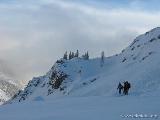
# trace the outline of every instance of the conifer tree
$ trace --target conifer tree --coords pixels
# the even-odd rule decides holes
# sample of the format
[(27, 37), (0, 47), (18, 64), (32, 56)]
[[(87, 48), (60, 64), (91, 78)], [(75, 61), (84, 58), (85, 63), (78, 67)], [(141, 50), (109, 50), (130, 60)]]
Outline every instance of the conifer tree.
[(72, 59), (72, 55), (70, 51), (69, 56), (69, 60)]
[(74, 52), (72, 52), (71, 57), (72, 55), (71, 59), (75, 57)]
[(87, 50), (86, 56), (86, 60), (89, 60), (89, 54)]
[(101, 54), (101, 62), (100, 60), (101, 67), (103, 67), (105, 54), (104, 55), (104, 51), (102, 51)]
[(79, 57), (79, 51), (77, 50), (75, 54), (75, 57)]
[(89, 55), (88, 50), (83, 56), (82, 54), (82, 58), (85, 60), (89, 60)]
[(68, 51), (66, 51), (63, 57), (63, 59), (67, 60), (68, 59), (67, 56), (68, 58), (67, 52)]

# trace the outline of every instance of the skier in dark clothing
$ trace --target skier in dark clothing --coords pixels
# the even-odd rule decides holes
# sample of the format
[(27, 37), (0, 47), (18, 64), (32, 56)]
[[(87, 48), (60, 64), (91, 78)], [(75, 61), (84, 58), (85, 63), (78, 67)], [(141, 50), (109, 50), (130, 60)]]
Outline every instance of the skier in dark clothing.
[(119, 81), (119, 84), (117, 88), (119, 90), (119, 94), (121, 94), (122, 89), (123, 91), (123, 86)]
[(127, 81), (125, 82), (124, 83), (124, 87), (123, 91), (124, 95), (128, 95), (128, 92), (131, 87), (130, 83)]

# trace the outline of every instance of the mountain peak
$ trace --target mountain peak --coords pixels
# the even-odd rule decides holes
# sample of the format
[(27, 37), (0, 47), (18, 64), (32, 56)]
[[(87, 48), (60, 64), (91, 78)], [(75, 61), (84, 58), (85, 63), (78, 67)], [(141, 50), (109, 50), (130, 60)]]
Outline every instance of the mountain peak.
[(144, 42), (149, 42), (149, 40), (153, 41), (150, 39), (160, 39), (160, 27), (155, 27), (157, 28), (152, 29), (149, 31), (137, 37), (134, 41), (134, 42), (137, 41), (141, 40), (141, 42), (146, 43)]

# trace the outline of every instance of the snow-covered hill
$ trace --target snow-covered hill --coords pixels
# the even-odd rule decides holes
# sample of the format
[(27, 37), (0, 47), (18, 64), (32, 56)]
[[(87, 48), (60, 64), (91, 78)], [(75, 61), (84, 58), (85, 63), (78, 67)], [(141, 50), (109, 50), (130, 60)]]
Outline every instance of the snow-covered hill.
[(20, 88), (18, 84), (18, 83), (15, 82), (9, 77), (2, 72), (0, 72), (0, 104), (2, 104), (10, 99), (17, 93)]
[[(49, 71), (43, 76), (33, 78), (28, 84), (24, 90), (20, 91), (9, 101), (6, 103), (15, 103), (13, 104), (8, 104), (0, 107), (0, 119), (7, 120), (13, 119), (20, 120), (22, 119), (27, 120), (49, 120), (53, 119), (62, 120), (89, 120), (87, 119), (96, 120), (100, 119), (103, 120), (119, 120), (141, 118), (152, 119), (159, 119), (160, 103), (160, 66), (159, 68), (160, 60), (160, 28), (156, 28), (142, 35), (137, 37), (130, 46), (125, 49), (119, 54), (110, 57), (106, 57), (103, 62), (100, 58), (96, 58), (87, 60), (82, 58), (74, 58), (70, 60), (66, 60), (62, 59), (57, 61)], [(128, 96), (122, 96), (118, 95), (117, 91), (117, 87), (118, 83), (128, 80), (131, 84), (131, 89)]]
[(9, 64), (3, 60), (0, 59), (0, 104), (2, 104), (10, 99), (17, 93), (20, 88), (22, 88), (22, 84), (21, 86), (20, 83), (14, 79), (14, 74)]
[(135, 96), (160, 96), (159, 91), (160, 93), (160, 65), (159, 67), (160, 61), (160, 28), (158, 27), (144, 34), (137, 37), (130, 46), (125, 49), (119, 54), (110, 57), (106, 57), (103, 64), (101, 58), (97, 58), (93, 59), (85, 60), (82, 58), (74, 58), (70, 60), (66, 60), (62, 59), (57, 61), (49, 71), (46, 75), (34, 78), (30, 81), (24, 91), (20, 91), (17, 95), (15, 95), (12, 101), (21, 101), (28, 100), (33, 101), (42, 100), (48, 100), (59, 97), (72, 96), (117, 96), (116, 88), (118, 83), (126, 80), (130, 82), (132, 87), (131, 88), (130, 95)]

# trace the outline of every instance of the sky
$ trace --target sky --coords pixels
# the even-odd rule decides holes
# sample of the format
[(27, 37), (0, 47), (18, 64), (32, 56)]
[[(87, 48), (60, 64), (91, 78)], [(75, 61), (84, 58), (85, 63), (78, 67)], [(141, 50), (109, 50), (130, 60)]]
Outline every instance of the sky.
[(135, 37), (153, 28), (160, 26), (160, 10), (159, 5), (160, 1), (156, 0), (0, 0), (0, 73), (19, 81), (28, 81), (34, 76), (44, 75), (52, 66), (56, 60), (62, 57), (65, 51), (75, 51), (79, 49), (81, 54), (88, 50), (90, 55), (92, 58), (100, 56), (101, 51), (105, 51), (105, 56), (115, 55), (113, 54), (119, 53), (133, 41)]

